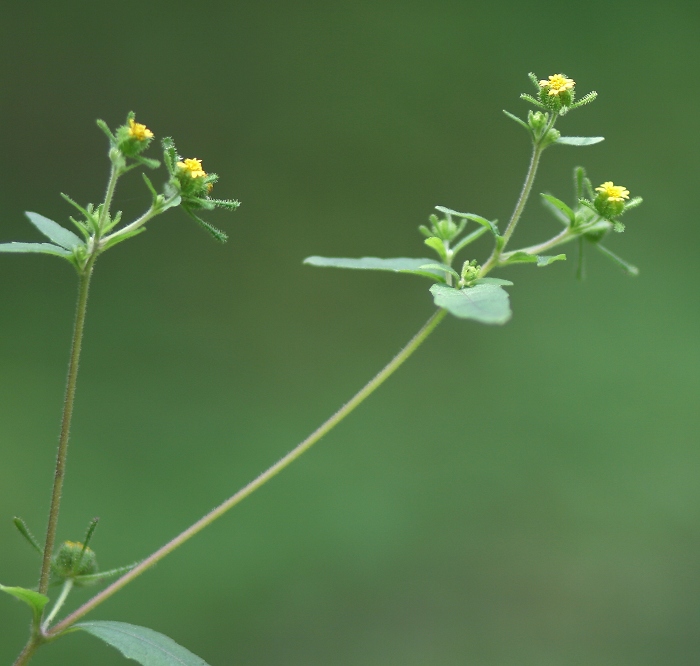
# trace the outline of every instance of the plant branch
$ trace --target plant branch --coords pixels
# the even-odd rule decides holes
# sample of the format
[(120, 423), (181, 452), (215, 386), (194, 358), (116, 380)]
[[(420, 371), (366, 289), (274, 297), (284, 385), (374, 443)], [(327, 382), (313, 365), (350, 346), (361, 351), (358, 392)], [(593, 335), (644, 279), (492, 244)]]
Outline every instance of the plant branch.
[(53, 489), (39, 584), (39, 592), (45, 595), (48, 588), (52, 553), (54, 549), (66, 463), (70, 431), (76, 388), (82, 342), (89, 291), (94, 261), (94, 255), (80, 276), (74, 328), (66, 387), (60, 435), (56, 463)]
[(554, 113), (546, 126), (539, 139), (533, 141), (533, 149), (529, 166), (521, 192), (515, 207), (505, 231), (503, 235), (501, 244), (497, 244), (489, 258), (482, 268), (481, 275), (485, 275), (493, 268), (499, 264), (500, 258), (517, 225), (522, 214), (532, 189), (542, 153), (544, 149), (541, 141), (545, 140), (549, 132), (554, 126), (557, 117)]
[(297, 459), (326, 434), (336, 426), (368, 397), (405, 362), (438, 325), (447, 313), (445, 309), (438, 309), (411, 340), (387, 365), (346, 404), (297, 446), (255, 479), (132, 569), (55, 626), (46, 635), (47, 639), (54, 638), (126, 585), (224, 514), (258, 489)]

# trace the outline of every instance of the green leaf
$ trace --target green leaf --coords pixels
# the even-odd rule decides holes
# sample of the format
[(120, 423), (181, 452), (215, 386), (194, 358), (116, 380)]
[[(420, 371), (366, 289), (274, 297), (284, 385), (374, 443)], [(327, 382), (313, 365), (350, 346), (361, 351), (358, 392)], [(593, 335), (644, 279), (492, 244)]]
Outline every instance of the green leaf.
[(508, 117), (516, 122), (525, 128), (528, 132), (529, 133), (531, 133), (531, 130), (527, 123), (523, 121), (523, 120), (511, 113), (503, 109), (503, 113)]
[(520, 94), (520, 98), (531, 103), (540, 108), (546, 110), (547, 108), (541, 101), (526, 93)]
[(206, 662), (168, 637), (150, 629), (125, 623), (112, 621), (92, 621), (75, 625), (76, 629), (84, 630), (120, 651), (126, 658), (135, 660), (145, 666), (208, 666)]
[(102, 251), (106, 250), (114, 246), (147, 230), (148, 229), (144, 226), (133, 231), (117, 236), (113, 238), (107, 238), (105, 244), (101, 247)]
[(133, 564), (113, 569), (92, 574), (79, 575), (74, 577), (75, 582), (79, 584), (88, 585), (100, 582), (109, 578), (127, 573), (137, 566), (138, 562)]
[(13, 253), (41, 253), (50, 254), (64, 258), (72, 259), (72, 253), (59, 246), (48, 243), (34, 243), (12, 242), (0, 244), (0, 252)]
[(637, 276), (639, 273), (639, 269), (635, 266), (624, 260), (605, 247), (597, 243), (596, 246), (600, 252), (611, 260), (626, 272), (629, 276)]
[(546, 266), (556, 261), (562, 260), (566, 260), (566, 254), (561, 254), (554, 256), (540, 255), (536, 255), (523, 251), (516, 251), (505, 259), (503, 265), (508, 265), (522, 263), (536, 263), (538, 267)]
[(489, 284), (503, 286), (513, 286), (514, 283), (508, 280), (497, 278), (487, 277), (479, 278), (474, 281), (474, 284)]
[(441, 271), (449, 273), (458, 279), (460, 279), (460, 275), (456, 271), (450, 267), (444, 264), (432, 263), (419, 266), (419, 270), (429, 271), (433, 270), (437, 271)]
[(214, 239), (221, 243), (225, 243), (228, 239), (228, 235), (214, 226), (203, 220), (187, 208), (183, 207), (183, 209), (190, 218), (194, 220), (197, 224), (210, 234)]
[(50, 601), (48, 597), (35, 591), (19, 587), (7, 587), (0, 584), (0, 590), (9, 594), (29, 605), (33, 612), (35, 623), (39, 622), (45, 606)]
[[(322, 267), (330, 267), (365, 270), (380, 270), (400, 273), (418, 271), (422, 266), (434, 264), (433, 260), (422, 258), (392, 258), (386, 259), (373, 257), (353, 258), (331, 258), (316, 256), (312, 256), (305, 259), (303, 263), (307, 265)], [(425, 272), (441, 278), (443, 275), (442, 269), (438, 270), (429, 269)]]
[(470, 319), (487, 324), (504, 324), (511, 318), (512, 314), (510, 307), (508, 294), (501, 286), (487, 283), (482, 283), (462, 289), (458, 289), (438, 284), (433, 285), (430, 290), (433, 295), (435, 304), (440, 307), (447, 309), (450, 313), (459, 318)]
[(577, 146), (584, 146), (593, 145), (604, 141), (604, 137), (572, 137), (560, 136), (556, 141), (557, 144)]
[(25, 214), (38, 230), (56, 244), (68, 250), (74, 250), (75, 248), (84, 244), (80, 237), (52, 220), (34, 212), (25, 212)]
[(537, 255), (537, 266), (542, 267), (547, 266), (556, 261), (566, 261), (566, 254), (560, 254), (555, 256)]
[(481, 216), (470, 213), (462, 213), (440, 206), (435, 206), (436, 210), (444, 213), (473, 221), (485, 227), (492, 232), (496, 236), (500, 235), (499, 234), (495, 221), (491, 221)]
[(489, 231), (489, 229), (485, 227), (481, 227), (466, 236), (461, 240), (452, 248), (453, 256), (455, 256), (459, 251), (472, 242), (476, 240), (480, 237), (485, 233)]
[(541, 193), (542, 198), (551, 204), (560, 211), (565, 214), (571, 224), (575, 224), (575, 215), (572, 209), (566, 204), (562, 201), (555, 197), (547, 194)]
[(625, 212), (629, 210), (637, 207), (643, 203), (643, 197), (634, 197), (629, 201), (624, 204), (624, 210)]
[(43, 551), (35, 537), (31, 533), (29, 529), (24, 520), (18, 517), (14, 517), (13, 522), (20, 533), (35, 550), (41, 555), (43, 555)]
[(447, 260), (445, 247), (443, 242), (440, 238), (433, 236), (425, 239), (424, 243), (429, 247), (435, 250), (443, 260)]

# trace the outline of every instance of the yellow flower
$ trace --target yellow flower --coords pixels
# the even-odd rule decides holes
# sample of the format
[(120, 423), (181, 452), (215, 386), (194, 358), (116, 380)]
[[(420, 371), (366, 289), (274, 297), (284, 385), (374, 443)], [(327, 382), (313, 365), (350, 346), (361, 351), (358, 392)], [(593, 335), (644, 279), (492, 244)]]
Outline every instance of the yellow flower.
[(575, 82), (573, 79), (567, 78), (562, 74), (556, 74), (548, 77), (548, 80), (540, 80), (539, 83), (540, 87), (545, 88), (549, 88), (548, 94), (551, 96), (556, 96), (563, 92), (568, 91), (574, 88)]
[(150, 139), (154, 137), (154, 135), (144, 124), (136, 123), (132, 117), (129, 120), (129, 131), (128, 129), (129, 136), (134, 138), (140, 141), (144, 141)]
[(615, 186), (611, 180), (603, 183), (600, 187), (594, 188), (599, 192), (606, 196), (608, 201), (616, 201), (621, 202), (625, 199), (629, 199), (629, 192), (624, 186)]
[(181, 169), (189, 173), (192, 178), (205, 177), (207, 174), (202, 168), (201, 160), (195, 158), (191, 159), (185, 159), (184, 162), (177, 162), (177, 166)]

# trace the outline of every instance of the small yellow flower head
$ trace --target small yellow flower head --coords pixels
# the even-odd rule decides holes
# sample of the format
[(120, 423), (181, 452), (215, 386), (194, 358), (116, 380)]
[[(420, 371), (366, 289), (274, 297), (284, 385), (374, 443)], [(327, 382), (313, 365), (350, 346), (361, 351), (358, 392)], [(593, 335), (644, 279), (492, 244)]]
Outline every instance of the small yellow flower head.
[(594, 189), (599, 192), (610, 202), (621, 202), (625, 199), (629, 199), (629, 192), (624, 186), (615, 186), (611, 180), (603, 183), (600, 187)]
[(548, 96), (557, 96), (561, 93), (573, 90), (576, 82), (572, 79), (568, 78), (563, 74), (556, 74), (548, 77), (548, 80), (540, 80), (539, 84), (541, 88), (548, 88)]
[(202, 168), (201, 160), (194, 158), (190, 159), (186, 159), (181, 162), (177, 162), (177, 166), (183, 171), (188, 173), (191, 178), (204, 178), (207, 174)]
[(154, 135), (145, 125), (140, 123), (136, 123), (133, 118), (129, 118), (129, 126), (128, 133), (130, 137), (139, 141), (145, 141), (154, 137)]
[(595, 188), (598, 193), (594, 201), (595, 209), (605, 218), (615, 222), (614, 218), (622, 214), (625, 210), (625, 200), (629, 198), (629, 192), (624, 186), (617, 186), (611, 181), (607, 181), (600, 186)]

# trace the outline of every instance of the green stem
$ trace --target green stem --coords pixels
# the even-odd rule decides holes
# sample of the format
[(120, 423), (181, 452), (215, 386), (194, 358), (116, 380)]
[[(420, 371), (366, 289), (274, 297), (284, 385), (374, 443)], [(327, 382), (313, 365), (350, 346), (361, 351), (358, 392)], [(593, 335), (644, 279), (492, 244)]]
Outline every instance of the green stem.
[(493, 268), (498, 265), (501, 255), (513, 233), (522, 214), (532, 189), (540, 159), (543, 150), (536, 142), (533, 146), (533, 150), (527, 174), (520, 195), (503, 236), (503, 242), (501, 246), (495, 248), (487, 261), (482, 268), (481, 275), (485, 275)]
[(54, 549), (66, 463), (71, 422), (73, 410), (82, 342), (89, 291), (94, 261), (94, 256), (80, 275), (77, 305), (65, 396), (52, 496), (39, 585), (39, 593), (46, 594), (48, 588), (52, 553)]
[(116, 187), (117, 181), (121, 174), (113, 164), (111, 170), (104, 201), (98, 221), (98, 229), (96, 235), (95, 244), (97, 245), (103, 231), (105, 223), (108, 218), (112, 200)]
[(50, 613), (42, 625), (42, 629), (45, 631), (50, 625), (64, 604), (73, 587), (74, 583), (73, 579), (70, 578), (65, 581), (61, 592)]
[(336, 426), (368, 397), (401, 366), (432, 332), (447, 314), (446, 310), (440, 309), (433, 315), (405, 347), (367, 384), (348, 402), (309, 436), (283, 457), (255, 479), (136, 566), (129, 572), (113, 583), (51, 629), (45, 636), (49, 639), (55, 637), (140, 575), (250, 495), (297, 459), (326, 434)]
[(136, 230), (144, 225), (154, 217), (168, 209), (171, 205), (178, 195), (176, 195), (166, 200), (157, 208), (153, 206), (139, 218), (126, 226), (111, 234), (103, 238), (99, 246), (101, 248), (115, 239), (123, 236), (131, 232)]
[(484, 265), (481, 271), (481, 275), (484, 276), (491, 270), (498, 265), (502, 254), (514, 231), (523, 212), (533, 186), (539, 163), (544, 147), (542, 143), (546, 138), (549, 132), (553, 128), (558, 115), (553, 113), (545, 128), (536, 140), (533, 141), (533, 150), (527, 174), (519, 197), (503, 236), (500, 246), (497, 244), (488, 260)]
[(34, 637), (32, 637), (26, 645), (23, 650), (14, 662), (13, 666), (23, 666), (28, 663), (31, 658), (34, 654), (38, 647), (40, 646), (41, 642)]

